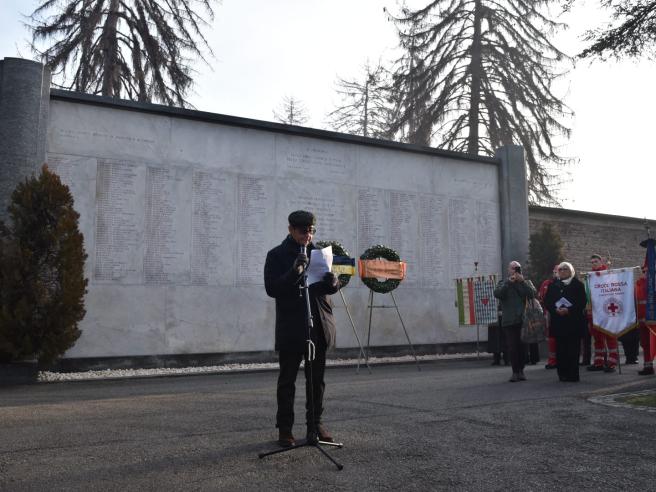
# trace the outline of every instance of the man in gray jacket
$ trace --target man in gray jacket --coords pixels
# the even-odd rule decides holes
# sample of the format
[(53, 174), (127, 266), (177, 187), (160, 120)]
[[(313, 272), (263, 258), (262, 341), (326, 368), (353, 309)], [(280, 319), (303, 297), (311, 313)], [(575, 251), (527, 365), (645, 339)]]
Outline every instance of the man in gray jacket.
[(511, 261), (508, 266), (508, 277), (500, 281), (494, 291), (494, 295), (500, 301), (502, 314), (501, 319), (501, 325), (505, 335), (513, 373), (509, 381), (514, 382), (527, 380), (523, 371), (526, 361), (526, 346), (521, 341), (520, 337), (526, 300), (535, 297), (536, 289), (530, 280), (525, 279), (522, 274), (520, 262)]

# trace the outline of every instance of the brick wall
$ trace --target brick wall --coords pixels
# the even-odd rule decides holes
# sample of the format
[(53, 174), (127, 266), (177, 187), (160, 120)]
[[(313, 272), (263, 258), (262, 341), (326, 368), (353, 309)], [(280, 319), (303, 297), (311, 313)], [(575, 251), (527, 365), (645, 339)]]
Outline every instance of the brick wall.
[[(570, 261), (578, 272), (589, 271), (589, 256), (594, 253), (600, 254), (605, 260), (610, 254), (612, 267), (624, 267), (642, 265), (644, 260), (645, 250), (638, 244), (646, 238), (645, 219), (577, 211), (565, 209), (529, 206), (529, 229), (531, 234), (541, 229), (542, 224), (546, 222), (552, 224), (559, 233), (564, 244), (564, 253), (566, 261)], [(656, 233), (656, 221), (648, 220), (652, 233)]]

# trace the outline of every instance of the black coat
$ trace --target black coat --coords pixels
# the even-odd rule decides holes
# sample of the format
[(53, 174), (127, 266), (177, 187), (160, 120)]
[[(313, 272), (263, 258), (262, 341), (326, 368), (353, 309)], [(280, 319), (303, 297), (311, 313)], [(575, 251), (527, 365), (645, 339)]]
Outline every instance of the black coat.
[[(585, 288), (583, 284), (578, 278), (574, 277), (569, 285), (565, 285), (562, 281), (558, 280), (549, 285), (544, 300), (544, 305), (550, 314), (550, 336), (558, 338), (561, 337), (582, 337), (587, 328), (587, 324), (585, 316), (585, 309), (587, 301)], [(556, 303), (563, 297), (573, 304), (568, 310), (570, 314), (563, 316), (559, 315), (556, 311)]]
[[(276, 308), (275, 337), (275, 350), (305, 352), (307, 344), (306, 310), (304, 298), (299, 288), (301, 277), (293, 271), (292, 266), (300, 251), (300, 246), (288, 235), (280, 245), (268, 252), (264, 269), (264, 279), (266, 292), (271, 297), (275, 298)], [(329, 295), (334, 294), (339, 290), (339, 282), (336, 287), (323, 282), (318, 282), (310, 286), (309, 292), (314, 328), (312, 335), (312, 340), (318, 348), (334, 348), (336, 331), (333, 313), (333, 305)], [(307, 248), (307, 254), (309, 258), (314, 246), (311, 242)]]

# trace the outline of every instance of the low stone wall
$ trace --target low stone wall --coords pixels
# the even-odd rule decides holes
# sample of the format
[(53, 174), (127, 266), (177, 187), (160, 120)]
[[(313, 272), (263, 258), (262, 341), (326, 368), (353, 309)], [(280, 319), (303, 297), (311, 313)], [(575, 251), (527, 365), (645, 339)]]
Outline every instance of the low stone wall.
[[(530, 234), (539, 231), (544, 223), (551, 223), (559, 233), (564, 244), (564, 252), (566, 260), (571, 262), (578, 271), (588, 271), (590, 263), (589, 259), (591, 254), (595, 253), (599, 254), (606, 259), (610, 256), (612, 267), (627, 267), (640, 265), (644, 262), (645, 249), (638, 244), (646, 238), (645, 219), (580, 211), (566, 209), (529, 206), (529, 226)], [(656, 231), (656, 221), (648, 220), (651, 229)]]

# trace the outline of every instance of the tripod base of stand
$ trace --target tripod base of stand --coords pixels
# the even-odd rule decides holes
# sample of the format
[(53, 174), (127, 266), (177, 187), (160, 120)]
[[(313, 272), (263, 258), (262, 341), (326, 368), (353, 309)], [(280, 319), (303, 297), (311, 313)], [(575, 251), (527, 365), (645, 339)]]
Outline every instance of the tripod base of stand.
[(294, 450), (304, 447), (312, 447), (317, 449), (333, 463), (339, 471), (343, 469), (343, 465), (339, 463), (328, 454), (321, 446), (322, 445), (330, 446), (339, 448), (343, 448), (343, 443), (339, 443), (316, 440), (317, 439), (299, 439), (295, 445), (278, 449), (271, 451), (257, 454), (260, 459), (270, 455), (282, 453)]

